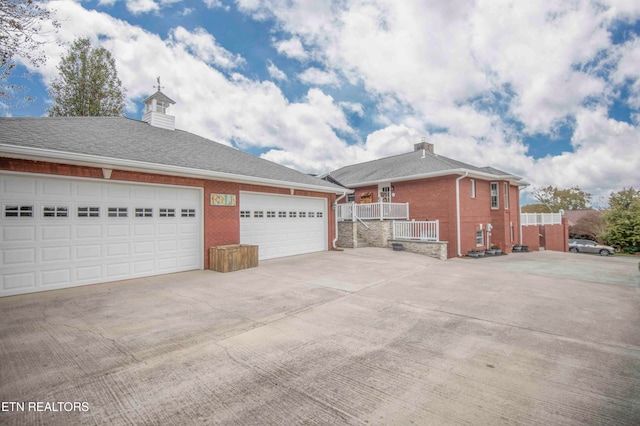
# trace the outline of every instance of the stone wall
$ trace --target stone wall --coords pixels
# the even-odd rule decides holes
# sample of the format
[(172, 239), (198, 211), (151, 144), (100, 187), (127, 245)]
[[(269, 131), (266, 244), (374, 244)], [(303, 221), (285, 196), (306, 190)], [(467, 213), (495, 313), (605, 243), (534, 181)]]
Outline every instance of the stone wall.
[(389, 220), (381, 221), (366, 221), (366, 226), (360, 222), (355, 222), (357, 226), (357, 236), (371, 246), (384, 248), (385, 247), (390, 247), (389, 241), (392, 239), (393, 227), (393, 222)]
[(398, 243), (402, 245), (404, 251), (420, 254), (441, 260), (446, 260), (447, 256), (448, 242), (426, 242), (418, 241), (396, 240), (390, 240), (390, 244)]
[(358, 238), (373, 247), (388, 248), (392, 247), (392, 243), (398, 243), (402, 244), (404, 250), (414, 253), (420, 254), (446, 261), (447, 257), (448, 242), (433, 242), (398, 240), (393, 240), (393, 221), (366, 221), (367, 226), (359, 222), (338, 222), (338, 237), (337, 246), (345, 248), (358, 248)]

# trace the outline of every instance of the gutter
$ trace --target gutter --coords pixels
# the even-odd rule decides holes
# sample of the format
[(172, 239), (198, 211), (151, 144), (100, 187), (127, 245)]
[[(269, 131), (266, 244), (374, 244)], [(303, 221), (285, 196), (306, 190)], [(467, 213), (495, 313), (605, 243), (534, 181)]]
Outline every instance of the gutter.
[(337, 187), (333, 189), (325, 186), (291, 182), (265, 178), (213, 171), (170, 165), (98, 156), (89, 154), (73, 153), (37, 148), (0, 144), (0, 154), (6, 157), (26, 160), (51, 162), (56, 161), (72, 165), (123, 170), (128, 171), (148, 173), (160, 173), (173, 176), (204, 179), (211, 179), (231, 182), (253, 184), (291, 189), (310, 190), (318, 192), (340, 194), (345, 190)]
[(407, 176), (395, 177), (391, 177), (383, 179), (343, 184), (350, 188), (364, 186), (375, 185), (381, 183), (386, 183), (390, 181), (397, 182), (414, 180), (426, 178), (436, 177), (459, 174), (464, 174), (464, 176), (472, 177), (490, 180), (508, 181), (518, 185), (528, 186), (529, 184), (522, 181), (522, 177), (514, 175), (498, 175), (476, 171), (464, 168), (460, 168), (456, 169), (449, 169), (435, 172), (418, 174)]
[(345, 197), (346, 197), (347, 193), (348, 192), (344, 192), (340, 197), (336, 198), (336, 199), (333, 204), (334, 209), (335, 225), (335, 236), (332, 242), (332, 247), (334, 250), (338, 248), (336, 244), (338, 239), (338, 223), (337, 206), (339, 201)]
[(468, 171), (465, 171), (465, 174), (461, 176), (456, 179), (456, 223), (457, 245), (457, 253), (458, 257), (462, 257), (461, 250), (461, 234), (460, 229), (461, 225), (460, 216), (460, 195), (459, 184), (460, 180), (468, 176)]

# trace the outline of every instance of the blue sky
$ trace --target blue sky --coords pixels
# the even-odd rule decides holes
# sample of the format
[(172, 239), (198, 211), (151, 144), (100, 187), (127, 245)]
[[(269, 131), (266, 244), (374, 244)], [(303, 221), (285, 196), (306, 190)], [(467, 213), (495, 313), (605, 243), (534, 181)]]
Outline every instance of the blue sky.
[(29, 70), (24, 63), (13, 73), (12, 82), (24, 85), (33, 102), (0, 104), (0, 112), (6, 116), (44, 116), (49, 103), (45, 87), (57, 76), (56, 64), (74, 38), (86, 37), (111, 51), (127, 94), (127, 117), (141, 119), (141, 101), (152, 92), (156, 76), (161, 76), (164, 93), (178, 102), (169, 112), (176, 117), (177, 127), (306, 172), (324, 172), (349, 164), (406, 152), (423, 137), (435, 144), (436, 153), (480, 166), (490, 165), (522, 176), (535, 187), (553, 185), (564, 188), (578, 185), (594, 195), (594, 201), (624, 187), (640, 187), (640, 2), (628, 0), (533, 2), (504, 1), (338, 0), (122, 0), (47, 2), (63, 26), (57, 33), (46, 32), (51, 42), (44, 47), (49, 59), (45, 66)]

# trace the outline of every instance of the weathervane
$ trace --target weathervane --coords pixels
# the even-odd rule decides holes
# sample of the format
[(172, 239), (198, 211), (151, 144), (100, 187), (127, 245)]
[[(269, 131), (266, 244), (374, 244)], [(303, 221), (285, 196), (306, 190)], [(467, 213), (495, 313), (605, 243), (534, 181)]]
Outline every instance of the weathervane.
[(161, 87), (160, 79), (159, 75), (156, 80), (157, 80), (157, 86), (153, 86), (155, 89), (156, 87), (158, 91), (159, 91), (164, 88), (166, 87), (162, 86)]

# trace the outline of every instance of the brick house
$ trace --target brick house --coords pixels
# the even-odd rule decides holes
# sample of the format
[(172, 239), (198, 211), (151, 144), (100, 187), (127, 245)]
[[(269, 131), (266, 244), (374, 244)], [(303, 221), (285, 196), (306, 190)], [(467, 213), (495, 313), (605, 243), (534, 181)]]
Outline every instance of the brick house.
[(142, 121), (121, 117), (0, 118), (0, 296), (10, 295), (189, 270), (208, 268), (208, 247), (239, 243), (259, 245), (260, 260), (332, 249), (335, 237), (335, 217), (332, 205), (346, 190), (336, 185), (175, 128), (175, 118), (166, 113), (173, 101), (159, 91), (144, 101), (145, 111)]
[(413, 152), (348, 166), (332, 171), (329, 177), (355, 192), (340, 202), (368, 203), (385, 202), (409, 204), (409, 219), (419, 221), (439, 221), (440, 241), (448, 241), (447, 258), (461, 256), (473, 249), (480, 249), (496, 244), (509, 253), (513, 245), (520, 244), (520, 213), (519, 196), (520, 188), (526, 185), (521, 177), (490, 167), (478, 167), (435, 154), (433, 144), (423, 142), (415, 145)]

